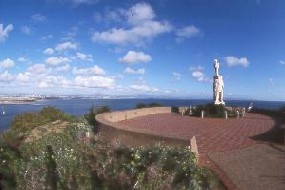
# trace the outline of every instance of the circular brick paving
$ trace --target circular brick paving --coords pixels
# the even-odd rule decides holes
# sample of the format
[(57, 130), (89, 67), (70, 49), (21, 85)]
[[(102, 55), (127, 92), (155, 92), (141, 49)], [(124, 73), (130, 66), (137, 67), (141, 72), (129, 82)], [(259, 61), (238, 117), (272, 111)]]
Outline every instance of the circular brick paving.
[[(285, 183), (279, 182), (269, 174), (265, 181), (260, 181), (265, 172), (262, 171), (269, 171), (279, 165), (284, 163), (284, 159), (279, 155), (277, 158), (273, 156), (276, 161), (271, 160), (268, 164), (268, 158), (273, 155), (264, 152), (269, 148), (264, 144), (259, 144), (255, 137), (260, 135), (269, 131), (274, 127), (275, 123), (273, 119), (267, 116), (259, 114), (247, 113), (244, 118), (235, 119), (207, 118), (203, 119), (194, 117), (182, 116), (175, 114), (158, 114), (145, 116), (119, 122), (123, 126), (127, 128), (132, 128), (132, 131), (138, 131), (149, 134), (172, 138), (180, 139), (189, 141), (195, 135), (199, 153), (199, 163), (212, 169), (220, 177), (227, 189), (260, 189), (260, 185), (255, 184), (263, 184), (264, 189), (274, 183), (276, 189), (283, 189)], [(249, 165), (247, 161), (253, 157), (260, 162), (252, 161)], [(231, 154), (235, 154), (234, 159), (226, 157)], [(277, 173), (279, 175), (283, 168), (280, 168)], [(262, 149), (262, 153), (260, 154), (258, 149)], [(232, 168), (232, 165), (237, 165), (236, 168)], [(209, 160), (209, 155), (213, 156)], [(283, 174), (278, 177), (283, 178)], [(264, 160), (259, 158), (263, 156)], [(245, 148), (250, 146), (251, 149)], [(240, 181), (236, 180), (237, 176)]]
[(119, 122), (123, 126), (127, 126), (144, 133), (173, 138), (186, 140), (190, 140), (194, 136), (196, 137), (199, 154), (214, 152), (218, 152), (241, 148), (251, 145), (258, 142), (250, 138), (256, 135), (267, 132), (274, 127), (274, 121), (269, 117), (264, 115), (248, 113), (244, 118), (235, 119), (237, 118), (226, 119), (218, 118), (207, 118), (203, 119), (195, 117), (183, 116), (175, 114), (161, 114), (149, 115)]

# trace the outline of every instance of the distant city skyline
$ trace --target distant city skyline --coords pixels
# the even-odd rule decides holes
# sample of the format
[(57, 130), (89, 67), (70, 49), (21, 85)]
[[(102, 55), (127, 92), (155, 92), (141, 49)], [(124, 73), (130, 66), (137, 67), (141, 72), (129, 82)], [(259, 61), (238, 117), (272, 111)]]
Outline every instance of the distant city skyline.
[(41, 94), (64, 95), (93, 95), (130, 96), (134, 95), (162, 97), (193, 98), (212, 98), (212, 78), (214, 74), (213, 60), (218, 58), (220, 65), (219, 73), (223, 76), (225, 85), (224, 92), (224, 99), (236, 99), (285, 100), (285, 14), (284, 10), (285, 2), (281, 0), (216, 0), (181, 0), (175, 1), (167, 0), (147, 1), (127, 0), (123, 1), (85, 0), (0, 0), (0, 94)]

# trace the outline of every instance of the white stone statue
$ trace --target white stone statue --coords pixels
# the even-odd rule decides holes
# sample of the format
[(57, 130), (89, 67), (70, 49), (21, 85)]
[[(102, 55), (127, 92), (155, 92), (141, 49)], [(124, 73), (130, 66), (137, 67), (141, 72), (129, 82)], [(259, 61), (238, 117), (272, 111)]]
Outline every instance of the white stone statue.
[(215, 72), (215, 76), (219, 76), (219, 63), (217, 59), (214, 59), (214, 64)]
[(213, 78), (213, 98), (214, 104), (218, 105), (221, 104), (225, 104), (225, 102), (223, 100), (223, 92), (224, 86), (223, 77), (219, 75), (219, 63), (217, 59), (214, 60), (215, 76)]
[(223, 78), (222, 76), (218, 76), (214, 81), (214, 100), (215, 104), (224, 104), (223, 97), (223, 93), (224, 85)]

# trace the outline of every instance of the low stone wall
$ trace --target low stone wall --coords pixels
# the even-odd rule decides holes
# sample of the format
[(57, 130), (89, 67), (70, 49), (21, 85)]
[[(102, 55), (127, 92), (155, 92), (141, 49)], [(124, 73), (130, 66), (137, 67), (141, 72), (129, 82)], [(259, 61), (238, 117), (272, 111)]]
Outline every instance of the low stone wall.
[(154, 114), (171, 113), (171, 107), (155, 107), (153, 108), (146, 108), (130, 110), (122, 111), (118, 111), (109, 113), (99, 114), (96, 116), (96, 120), (100, 123), (100, 130), (106, 140), (111, 142), (115, 139), (120, 141), (122, 144), (130, 146), (154, 145), (159, 142), (163, 144), (168, 145), (188, 146), (189, 142), (182, 140), (164, 137), (156, 136), (157, 135), (148, 134), (143, 130), (135, 129), (131, 126), (123, 125), (117, 122), (124, 120), (130, 119), (141, 116), (145, 116), (147, 115)]
[(110, 122), (116, 122), (124, 120), (131, 119), (136, 117), (148, 115), (152, 114), (171, 113), (171, 108), (169, 107), (155, 107), (151, 108), (146, 108), (130, 110), (123, 111), (119, 111), (108, 113), (101, 114), (96, 116), (96, 120), (102, 120), (102, 122), (104, 122), (103, 120), (106, 120)]

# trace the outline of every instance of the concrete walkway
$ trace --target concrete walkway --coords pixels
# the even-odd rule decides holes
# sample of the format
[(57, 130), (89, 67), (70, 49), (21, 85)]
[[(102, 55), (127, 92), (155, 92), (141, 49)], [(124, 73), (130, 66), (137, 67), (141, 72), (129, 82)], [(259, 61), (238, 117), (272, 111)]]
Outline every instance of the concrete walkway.
[[(276, 132), (275, 123), (273, 119), (267, 116), (258, 114), (246, 114), (245, 118), (235, 119), (219, 119), (211, 118), (203, 119), (199, 118), (182, 116), (175, 114), (158, 114), (139, 117), (129, 120), (121, 121), (120, 124), (127, 125), (144, 132), (144, 133), (179, 139), (189, 140), (194, 136), (196, 137), (199, 154), (200, 164), (204, 165), (213, 169), (220, 177), (228, 189), (239, 189), (244, 190), (264, 189), (285, 190), (285, 149), (284, 145), (278, 145), (269, 141), (275, 139), (281, 131)], [(271, 134), (270, 131), (275, 131)]]

